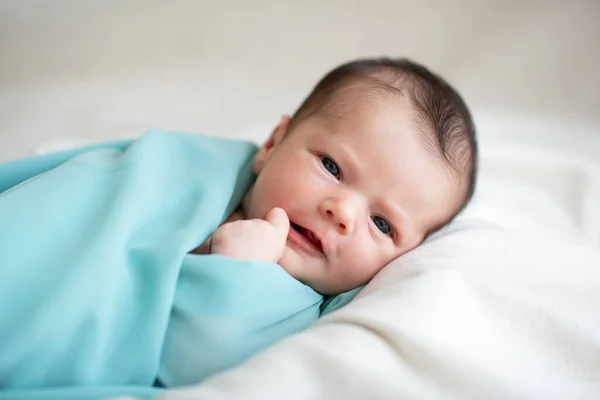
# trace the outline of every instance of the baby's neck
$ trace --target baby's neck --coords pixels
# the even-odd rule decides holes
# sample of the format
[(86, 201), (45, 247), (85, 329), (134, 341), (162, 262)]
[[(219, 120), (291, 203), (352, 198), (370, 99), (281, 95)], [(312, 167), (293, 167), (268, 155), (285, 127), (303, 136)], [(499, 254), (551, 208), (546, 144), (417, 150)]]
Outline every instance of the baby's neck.
[(254, 186), (252, 186), (245, 194), (240, 205), (239, 205), (237, 209), (234, 213), (235, 214), (239, 212), (241, 214), (241, 218), (237, 218), (240, 219), (247, 219), (248, 217), (247, 218), (248, 213), (246, 211), (249, 207), (251, 199)]
[(241, 207), (239, 207), (239, 208), (235, 210), (227, 220), (222, 223), (224, 224), (230, 222), (234, 222), (234, 221), (246, 219), (245, 213)]

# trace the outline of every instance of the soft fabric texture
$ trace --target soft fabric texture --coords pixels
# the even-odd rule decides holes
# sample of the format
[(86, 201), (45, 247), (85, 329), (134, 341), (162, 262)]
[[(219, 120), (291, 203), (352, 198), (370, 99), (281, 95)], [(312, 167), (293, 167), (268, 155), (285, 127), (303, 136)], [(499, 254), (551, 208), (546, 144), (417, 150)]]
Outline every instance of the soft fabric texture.
[[(156, 393), (151, 387), (157, 378), (166, 386), (196, 383), (221, 370), (232, 367), (259, 350), (312, 324), (324, 310), (323, 297), (290, 276), (276, 264), (237, 260), (217, 255), (187, 254), (206, 239), (222, 221), (231, 214), (254, 179), (251, 162), (257, 148), (253, 143), (201, 136), (154, 131), (137, 140), (114, 142), (26, 159), (0, 165), (0, 398), (95, 398), (113, 395)], [(351, 300), (353, 292), (328, 300), (330, 311)]]
[[(455, 223), (412, 252), (389, 264), (349, 305), (321, 320), (304, 332), (284, 340), (235, 369), (216, 376), (197, 386), (169, 391), (156, 398), (161, 400), (282, 399), (290, 400), (311, 399), (598, 399), (600, 392), (600, 194), (600, 128), (586, 138), (577, 124), (543, 123), (532, 119), (509, 120), (503, 117), (483, 120), (481, 178), (475, 201)], [(515, 142), (488, 141), (490, 132), (498, 137), (515, 136)], [(554, 142), (562, 145), (544, 149)]]

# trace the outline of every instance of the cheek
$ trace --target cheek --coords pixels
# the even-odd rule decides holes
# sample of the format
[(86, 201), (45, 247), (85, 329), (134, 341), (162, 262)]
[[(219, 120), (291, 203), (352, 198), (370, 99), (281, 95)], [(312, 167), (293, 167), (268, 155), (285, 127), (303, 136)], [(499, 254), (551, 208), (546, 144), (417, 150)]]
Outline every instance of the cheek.
[(254, 190), (252, 201), (256, 211), (265, 214), (272, 208), (276, 206), (281, 207), (289, 211), (291, 211), (311, 200), (318, 191), (318, 181), (314, 178), (314, 174), (306, 168), (289, 163), (275, 165), (263, 171), (257, 180)]
[(386, 263), (381, 254), (381, 250), (374, 242), (370, 236), (363, 234), (354, 241), (348, 242), (342, 251), (342, 256), (340, 260), (340, 267), (347, 279), (361, 284), (370, 280)]

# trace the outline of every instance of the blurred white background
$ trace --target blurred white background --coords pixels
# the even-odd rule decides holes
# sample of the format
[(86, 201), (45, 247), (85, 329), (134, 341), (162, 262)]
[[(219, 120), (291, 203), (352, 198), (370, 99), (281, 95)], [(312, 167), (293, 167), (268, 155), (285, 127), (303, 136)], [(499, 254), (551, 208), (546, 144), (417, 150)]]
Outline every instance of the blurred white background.
[(276, 122), (280, 114), (292, 112), (319, 78), (331, 68), (352, 58), (381, 55), (410, 57), (446, 77), (459, 90), (474, 110), (544, 114), (572, 119), (600, 122), (600, 1), (466, 1), (332, 0), (328, 1), (58, 0), (0, 0), (0, 161), (25, 154), (34, 146), (55, 137), (74, 137), (98, 140), (139, 133), (151, 128), (230, 135), (239, 130)]

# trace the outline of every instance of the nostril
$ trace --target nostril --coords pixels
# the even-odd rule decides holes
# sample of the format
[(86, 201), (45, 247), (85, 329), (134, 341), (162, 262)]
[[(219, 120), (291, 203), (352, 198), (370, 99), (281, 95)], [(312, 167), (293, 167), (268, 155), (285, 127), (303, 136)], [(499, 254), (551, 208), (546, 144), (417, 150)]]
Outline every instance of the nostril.
[(333, 216), (333, 212), (331, 210), (327, 210), (327, 214), (329, 217)]
[(346, 225), (342, 223), (340, 223), (339, 226), (342, 231), (345, 231), (346, 229)]

